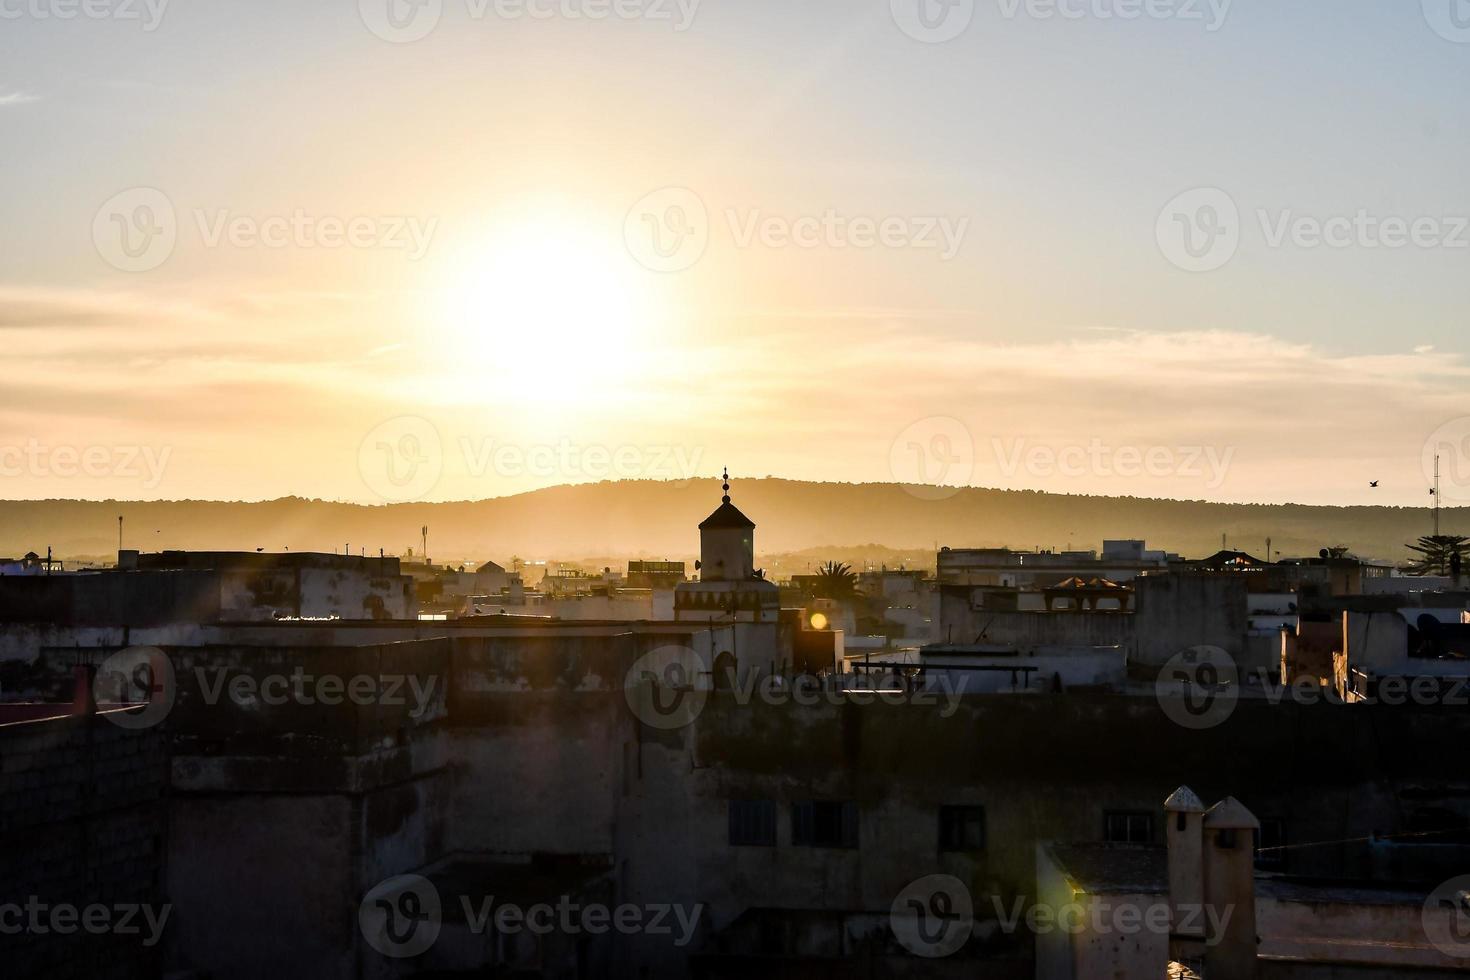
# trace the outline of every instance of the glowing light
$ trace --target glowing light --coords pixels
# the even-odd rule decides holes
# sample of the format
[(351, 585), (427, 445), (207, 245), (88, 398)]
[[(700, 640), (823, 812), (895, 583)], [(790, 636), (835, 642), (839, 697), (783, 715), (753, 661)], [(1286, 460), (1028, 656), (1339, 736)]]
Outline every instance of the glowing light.
[(813, 630), (826, 630), (829, 624), (829, 621), (826, 615), (820, 612), (816, 612), (811, 615), (810, 620), (810, 625)]
[(483, 245), (466, 254), (445, 290), (442, 317), (455, 347), (453, 368), (477, 374), (482, 382), (514, 397), (543, 396), (550, 402), (592, 403), (599, 388), (626, 381), (638, 362), (638, 345), (644, 338), (647, 319), (646, 304), (620, 244), (560, 215), (537, 215), (503, 224)]

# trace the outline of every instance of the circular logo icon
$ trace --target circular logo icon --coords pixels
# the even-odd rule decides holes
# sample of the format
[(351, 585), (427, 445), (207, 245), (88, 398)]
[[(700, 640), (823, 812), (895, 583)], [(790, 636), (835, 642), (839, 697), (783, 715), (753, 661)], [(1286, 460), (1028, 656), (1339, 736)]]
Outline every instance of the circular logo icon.
[(406, 958), (420, 955), (432, 947), (439, 935), (442, 923), (441, 897), (432, 882), (422, 876), (409, 874), (397, 876), (381, 882), (364, 896), (359, 909), (359, 926), (366, 941), (374, 950), (389, 958)]
[(389, 420), (379, 425), (366, 436), (360, 446), (358, 460), (360, 473), (367, 487), (385, 501), (397, 503), (421, 500), (434, 489), (443, 473), (443, 448), (438, 429), (428, 420), (414, 416), (404, 416)]
[(1470, 43), (1470, 0), (1421, 0), (1425, 18), (1435, 33), (1448, 40), (1457, 43)]
[(1161, 668), (1156, 681), (1156, 696), (1166, 716), (1182, 727), (1197, 730), (1213, 728), (1227, 720), (1233, 712), (1239, 700), (1238, 669), (1234, 659), (1222, 648), (1200, 645), (1174, 655)]
[(961, 35), (969, 28), (975, 14), (975, 0), (890, 0), (891, 14), (898, 27), (908, 36), (923, 43), (937, 44), (951, 40)]
[(1426, 935), (1434, 946), (1448, 956), (1455, 958), (1470, 957), (1470, 874), (1448, 880), (1435, 889), (1426, 900), (1422, 912), (1422, 922)]
[(1189, 272), (1210, 272), (1222, 268), (1234, 258), (1241, 242), (1241, 225), (1238, 207), (1229, 194), (1217, 188), (1201, 188), (1183, 193), (1168, 203), (1159, 215), (1156, 225), (1156, 238), (1163, 255), (1177, 267)]
[(1434, 432), (1426, 442), (1422, 457), (1424, 475), (1430, 486), (1434, 486), (1437, 465), (1441, 505), (1470, 503), (1470, 416), (1464, 416), (1446, 423)]
[(687, 188), (665, 188), (644, 196), (627, 213), (624, 226), (625, 243), (630, 253), (639, 264), (654, 272), (670, 273), (688, 270), (701, 259), (707, 249), (710, 236), (708, 212), (702, 198)]
[(162, 192), (154, 188), (138, 187), (121, 192), (108, 200), (96, 212), (92, 229), (93, 241), (98, 253), (108, 264), (121, 271), (132, 273), (148, 272), (158, 268), (171, 257), (177, 243), (178, 232), (176, 212), (170, 199)]
[(968, 427), (962, 421), (949, 417), (930, 417), (915, 422), (897, 435), (890, 447), (890, 471), (896, 481), (902, 484), (908, 493), (925, 500), (942, 500), (953, 496), (970, 483), (975, 469), (975, 449), (973, 437)]
[(435, 30), (442, 16), (443, 0), (359, 0), (359, 13), (364, 24), (375, 36), (391, 43), (410, 43), (423, 39)]
[(136, 730), (149, 728), (161, 722), (170, 712), (176, 699), (176, 679), (172, 663), (164, 651), (156, 647), (129, 647), (107, 657), (98, 667), (94, 683), (94, 697), (100, 709), (129, 705), (147, 704), (141, 711), (113, 711), (103, 716), (121, 728)]
[(963, 947), (971, 936), (974, 924), (973, 903), (970, 893), (962, 881), (952, 875), (936, 874), (918, 879), (907, 886), (894, 901), (890, 913), (891, 927), (900, 944), (915, 955), (927, 958), (948, 957)]
[(624, 684), (625, 697), (634, 715), (645, 725), (659, 730), (677, 730), (692, 724), (704, 709), (709, 696), (707, 686), (700, 681), (706, 667), (692, 648), (676, 645), (661, 646), (638, 658), (626, 673)]

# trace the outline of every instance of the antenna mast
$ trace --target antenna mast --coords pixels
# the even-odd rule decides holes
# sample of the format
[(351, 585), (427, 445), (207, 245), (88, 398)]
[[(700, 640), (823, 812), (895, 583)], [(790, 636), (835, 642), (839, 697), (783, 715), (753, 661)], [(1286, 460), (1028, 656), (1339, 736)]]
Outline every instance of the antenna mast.
[(1434, 486), (1432, 493), (1434, 500), (1434, 534), (1437, 538), (1440, 534), (1440, 456), (1436, 453), (1434, 467)]

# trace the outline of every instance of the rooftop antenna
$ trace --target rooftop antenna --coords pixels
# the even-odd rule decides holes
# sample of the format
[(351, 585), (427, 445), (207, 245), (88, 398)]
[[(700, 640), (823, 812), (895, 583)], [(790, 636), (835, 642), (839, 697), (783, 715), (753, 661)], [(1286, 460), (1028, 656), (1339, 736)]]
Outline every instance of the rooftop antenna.
[(1440, 536), (1440, 456), (1436, 454), (1434, 462), (1434, 486), (1430, 491), (1434, 499), (1433, 521), (1435, 537)]
[(123, 543), (123, 516), (119, 515), (117, 519), (118, 521), (118, 550), (121, 551)]
[(425, 524), (421, 529), (422, 555), (425, 562), (427, 565), (428, 560), (427, 537), (429, 528)]

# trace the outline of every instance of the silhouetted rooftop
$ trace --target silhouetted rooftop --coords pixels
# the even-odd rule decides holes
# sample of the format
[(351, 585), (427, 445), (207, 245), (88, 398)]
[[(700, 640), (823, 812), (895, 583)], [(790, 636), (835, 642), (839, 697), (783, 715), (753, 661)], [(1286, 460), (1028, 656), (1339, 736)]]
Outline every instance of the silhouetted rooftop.
[(698, 526), (701, 530), (713, 528), (754, 528), (755, 524), (737, 508), (726, 497), (724, 502), (707, 518)]

